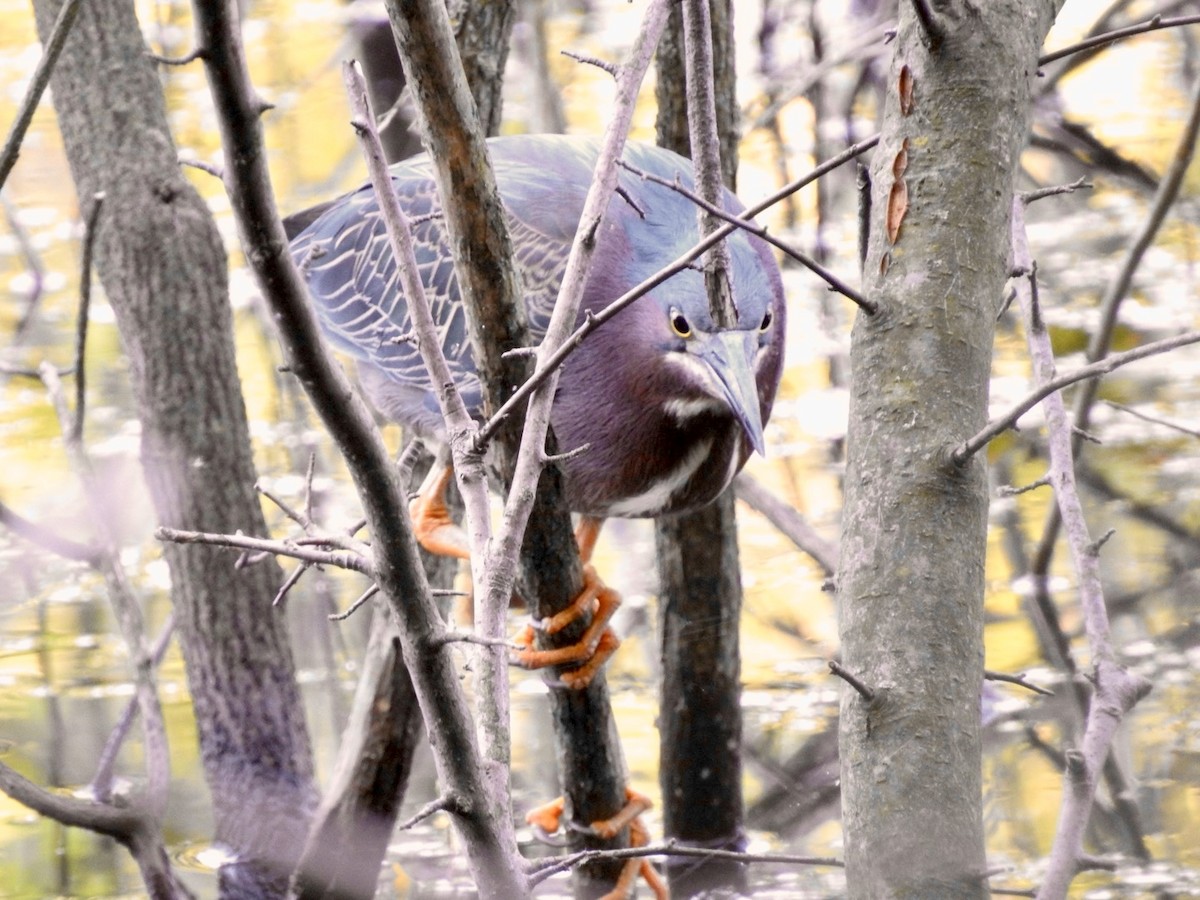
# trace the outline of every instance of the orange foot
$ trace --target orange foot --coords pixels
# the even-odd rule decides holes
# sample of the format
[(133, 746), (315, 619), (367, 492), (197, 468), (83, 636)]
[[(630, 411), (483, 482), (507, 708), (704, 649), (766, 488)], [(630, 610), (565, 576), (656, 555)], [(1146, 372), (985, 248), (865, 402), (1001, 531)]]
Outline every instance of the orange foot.
[[(514, 663), (528, 669), (535, 669), (579, 663), (578, 667), (560, 674), (560, 681), (569, 688), (580, 689), (586, 687), (621, 643), (607, 623), (620, 605), (619, 594), (602, 583), (591, 565), (585, 565), (584, 570), (584, 588), (569, 606), (554, 616), (544, 619), (539, 623), (525, 626), (514, 638), (514, 642), (523, 648), (512, 656)], [(535, 635), (539, 631), (548, 634), (556, 633), (577, 619), (590, 613), (591, 621), (583, 635), (576, 643), (556, 649), (540, 650), (534, 648)]]
[[(560, 675), (560, 682), (571, 689), (585, 688), (621, 643), (607, 624), (620, 604), (619, 594), (602, 584), (591, 565), (584, 568), (585, 580), (583, 590), (568, 607), (554, 616), (521, 630), (513, 640), (522, 648), (514, 653), (513, 662), (528, 669), (577, 664), (576, 668)], [(451, 519), (445, 501), (445, 492), (453, 476), (451, 467), (434, 465), (409, 505), (415, 537), (423, 548), (434, 554), (470, 559), (469, 543), (463, 530)], [(547, 634), (555, 634), (577, 619), (589, 614), (593, 618), (579, 642), (561, 648), (540, 650), (534, 648), (535, 633), (539, 630)], [(590, 558), (603, 520), (584, 516), (577, 530), (577, 540), (584, 563)]]
[[(592, 822), (590, 828), (593, 834), (604, 839), (611, 839), (627, 825), (630, 829), (630, 847), (641, 847), (649, 844), (649, 833), (639, 816), (653, 805), (647, 797), (627, 788), (625, 806), (612, 818)], [(658, 900), (668, 900), (668, 891), (661, 878), (647, 859), (634, 858), (626, 861), (612, 891), (604, 895), (600, 900), (627, 900), (631, 897), (636, 879), (640, 873)], [(564, 799), (559, 797), (549, 803), (530, 811), (525, 820), (547, 834), (554, 834), (561, 826), (561, 820), (564, 809)]]

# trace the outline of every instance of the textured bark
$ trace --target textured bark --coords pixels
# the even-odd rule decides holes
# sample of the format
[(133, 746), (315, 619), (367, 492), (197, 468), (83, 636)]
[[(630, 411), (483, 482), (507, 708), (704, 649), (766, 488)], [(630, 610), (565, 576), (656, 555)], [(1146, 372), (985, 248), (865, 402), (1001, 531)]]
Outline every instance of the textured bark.
[(323, 898), (342, 900), (368, 900), (375, 895), (381, 867), (407, 785), (414, 754), (422, 733), (420, 711), (413, 685), (403, 661), (398, 634), (387, 608), (381, 605), (375, 609), (370, 642), (364, 661), (354, 705), (326, 800), (319, 811), (292, 888), (294, 896), (308, 900)]
[[(980, 692), (983, 664), (982, 622), (987, 506), (985, 463), (980, 455), (958, 468), (947, 453), (986, 422), (994, 320), (1008, 270), (1010, 211), (1015, 167), (1025, 141), (1037, 52), (1053, 16), (1052, 3), (996, 0), (987, 4), (940, 3), (933, 12), (943, 34), (940, 44), (915, 22), (912, 4), (904, 4), (888, 82), (883, 135), (872, 163), (874, 199), (863, 285), (881, 308), (873, 317), (860, 314), (854, 329), (846, 495), (838, 586), (843, 665), (876, 692), (871, 702), (845, 686), (842, 691), (840, 737), (848, 892), (855, 897), (980, 897), (987, 896), (981, 804)], [(911, 76), (912, 94), (898, 88)]]
[(489, 2), (467, 2), (456, 15), (455, 37), (465, 76), (473, 98), (479, 123), (485, 135), (492, 136), (499, 134), (502, 117), (502, 84), (516, 12), (516, 4), (511, 0), (489, 0)]
[[(97, 270), (117, 317), (142, 425), (142, 461), (160, 525), (213, 532), (261, 534), (267, 531), (253, 487), (255, 479), (246, 420), (234, 358), (224, 250), (207, 208), (181, 175), (168, 129), (160, 84), (147, 55), (131, 2), (99, 0), (84, 5), (52, 82), (55, 104), (79, 197), (107, 194), (96, 244)], [(228, 551), (194, 545), (168, 545), (164, 551), (172, 576), (172, 595), (199, 734), (202, 762), (215, 805), (216, 840), (236, 850), (240, 863), (222, 871), (228, 892), (270, 896), (284, 888), (315, 799), (310, 748), (282, 614), (269, 603), (282, 578), (273, 560), (235, 570)], [(54, 0), (34, 3), (39, 29), (46, 29), (59, 8)]]
[[(728, 490), (711, 505), (691, 514), (663, 518), (656, 523), (663, 675), (660, 705), (660, 783), (663, 799), (664, 837), (689, 845), (740, 849), (744, 839), (741, 756), (739, 621), (742, 599), (733, 490)], [(679, 5), (674, 7), (657, 56), (657, 142), (686, 156), (691, 156), (685, 89), (683, 19)], [(737, 115), (730, 2), (717, 0), (711, 4), (715, 96), (723, 179), (732, 189), (737, 165)], [(690, 859), (667, 868), (673, 896), (689, 896), (719, 888), (745, 890), (745, 867), (726, 860), (709, 860), (700, 865)]]

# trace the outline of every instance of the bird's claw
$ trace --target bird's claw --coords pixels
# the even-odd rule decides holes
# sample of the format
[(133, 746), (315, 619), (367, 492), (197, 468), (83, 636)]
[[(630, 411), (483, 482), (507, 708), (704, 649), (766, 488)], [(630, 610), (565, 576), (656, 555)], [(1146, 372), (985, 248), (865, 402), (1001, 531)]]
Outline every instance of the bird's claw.
[[(530, 670), (578, 663), (577, 668), (561, 672), (555, 682), (570, 689), (581, 689), (587, 686), (621, 643), (607, 623), (620, 605), (620, 596), (601, 582), (591, 565), (585, 567), (585, 587), (569, 607), (549, 619), (541, 619), (541, 629), (537, 623), (530, 623), (515, 636), (514, 642), (524, 648), (512, 655), (513, 663)], [(590, 610), (592, 619), (584, 633), (576, 643), (563, 647), (544, 650), (534, 649), (536, 633), (553, 634)]]
[[(613, 838), (625, 827), (629, 826), (629, 845), (634, 848), (649, 844), (649, 833), (641, 819), (641, 814), (652, 807), (652, 802), (645, 796), (627, 787), (625, 804), (616, 815), (608, 819), (595, 821), (586, 826), (568, 823), (568, 828), (607, 840)], [(664, 883), (648, 859), (633, 858), (626, 861), (612, 891), (600, 900), (627, 900), (632, 894), (634, 883), (640, 873), (658, 900), (667, 900), (668, 893)], [(562, 828), (562, 816), (565, 804), (563, 798), (559, 797), (549, 803), (531, 810), (525, 818), (540, 837), (552, 843), (551, 836)]]

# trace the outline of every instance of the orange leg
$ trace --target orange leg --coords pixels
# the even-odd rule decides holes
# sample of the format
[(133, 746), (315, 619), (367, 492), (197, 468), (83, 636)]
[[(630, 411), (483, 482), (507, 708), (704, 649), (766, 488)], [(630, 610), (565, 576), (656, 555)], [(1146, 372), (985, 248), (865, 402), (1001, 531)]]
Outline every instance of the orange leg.
[(461, 528), (451, 520), (445, 501), (445, 493), (453, 477), (451, 466), (435, 463), (421, 485), (416, 497), (408, 504), (415, 536), (419, 544), (429, 552), (438, 555), (469, 559), (469, 541)]
[[(568, 688), (579, 689), (585, 687), (619, 646), (621, 642), (607, 625), (620, 603), (619, 595), (600, 581), (593, 568), (589, 565), (584, 568), (584, 588), (570, 606), (554, 616), (544, 620), (536, 626), (526, 626), (514, 639), (524, 649), (514, 652), (513, 661), (524, 668), (531, 669), (580, 663), (577, 668), (561, 673), (560, 679)], [(537, 629), (552, 635), (590, 611), (593, 619), (578, 642), (565, 647), (547, 650), (536, 650), (533, 645)]]
[(590, 563), (593, 552), (605, 519), (583, 515), (580, 519), (575, 531), (576, 540), (581, 561), (585, 564)]

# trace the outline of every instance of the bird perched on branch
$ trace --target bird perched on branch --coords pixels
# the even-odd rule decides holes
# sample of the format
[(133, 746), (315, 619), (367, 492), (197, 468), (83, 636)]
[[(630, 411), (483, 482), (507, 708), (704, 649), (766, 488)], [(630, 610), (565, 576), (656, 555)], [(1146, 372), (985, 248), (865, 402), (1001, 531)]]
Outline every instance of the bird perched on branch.
[[(562, 461), (568, 505), (586, 518), (581, 531), (592, 541), (604, 516), (647, 517), (693, 509), (710, 502), (727, 487), (753, 450), (764, 449), (763, 427), (770, 414), (782, 367), (785, 309), (779, 270), (765, 242), (740, 229), (728, 237), (736, 327), (716, 328), (710, 314), (703, 273), (693, 266), (670, 277), (590, 334), (564, 364), (552, 408), (552, 423), (560, 449), (589, 448)], [(364, 392), (382, 414), (437, 442), (445, 435), (434, 391), (416, 347), (406, 337), (413, 330), (374, 190), (368, 186), (290, 219), (291, 251), (306, 280), (324, 333), (334, 345), (355, 358)], [(509, 226), (533, 339), (540, 340), (547, 328), (598, 155), (596, 140), (556, 136), (492, 138), (488, 145)], [(580, 322), (684, 254), (698, 242), (697, 206), (687, 194), (692, 188), (691, 163), (666, 149), (630, 143), (622, 156), (631, 166), (677, 184), (678, 190), (624, 170), (600, 231), (580, 310)], [(393, 166), (392, 179), (412, 227), (418, 264), (446, 357), (470, 413), (482, 416), (482, 396), (429, 159), (419, 157)], [(433, 515), (434, 525), (415, 524), (419, 539), (441, 551), (464, 556), (465, 547), (445, 537), (441, 497), (449, 476), (428, 482), (413, 516)], [(602, 607), (593, 618), (606, 620), (615, 599), (593, 583), (589, 589)], [(615, 639), (600, 631), (581, 641), (602, 645), (601, 656), (615, 649)], [(593, 661), (573, 677), (567, 684), (585, 684), (600, 663)], [(531, 667), (549, 663), (530, 649), (519, 661)], [(743, 208), (728, 191), (723, 205), (732, 214)]]

